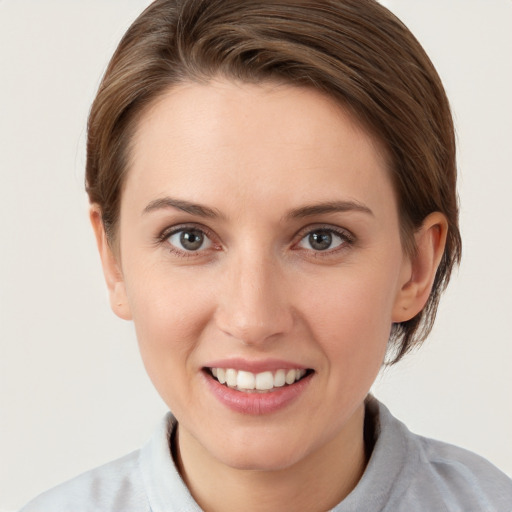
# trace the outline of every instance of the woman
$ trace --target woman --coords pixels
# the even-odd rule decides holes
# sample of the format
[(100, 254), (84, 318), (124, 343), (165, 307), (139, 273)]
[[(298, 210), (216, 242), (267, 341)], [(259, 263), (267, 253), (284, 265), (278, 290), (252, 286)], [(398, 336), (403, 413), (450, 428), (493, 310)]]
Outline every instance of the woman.
[(460, 255), (453, 127), (448, 102), (433, 65), (408, 30), (378, 3), (362, 0), (251, 2), (184, 0), (154, 2), (129, 29), (110, 63), (91, 111), (88, 134), (87, 183), (93, 225), (114, 313), (134, 322), (145, 367), (171, 412), (150, 443), (138, 452), (86, 474), (38, 498), (24, 510), (427, 510), (509, 510), (512, 497), (512, 482), (483, 459), (460, 449), (414, 436), (368, 393), (384, 361), (395, 363), (423, 340), (431, 329), (439, 298)]

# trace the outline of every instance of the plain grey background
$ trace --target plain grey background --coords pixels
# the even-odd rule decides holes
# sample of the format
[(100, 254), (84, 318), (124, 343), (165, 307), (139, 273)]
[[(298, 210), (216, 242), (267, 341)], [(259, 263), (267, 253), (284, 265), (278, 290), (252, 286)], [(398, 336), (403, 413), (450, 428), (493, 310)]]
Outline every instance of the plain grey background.
[[(83, 188), (85, 126), (88, 110), (106, 63), (127, 26), (149, 2), (145, 0), (0, 0), (0, 385), (0, 511), (15, 510), (34, 495), (85, 470), (138, 448), (148, 437), (166, 408), (152, 387), (140, 361), (132, 326), (117, 319), (109, 310), (98, 258), (87, 218), (87, 202)], [(461, 220), (464, 245), (463, 263), (443, 300), (435, 330), (424, 348), (378, 378), (374, 391), (413, 431), (451, 442), (480, 453), (512, 475), (512, 400), (512, 337), (509, 330), (512, 307), (512, 239), (510, 235), (512, 180), (512, 58), (512, 1), (506, 0), (390, 0), (383, 2), (409, 26), (423, 44), (441, 74), (453, 106), (459, 141)]]

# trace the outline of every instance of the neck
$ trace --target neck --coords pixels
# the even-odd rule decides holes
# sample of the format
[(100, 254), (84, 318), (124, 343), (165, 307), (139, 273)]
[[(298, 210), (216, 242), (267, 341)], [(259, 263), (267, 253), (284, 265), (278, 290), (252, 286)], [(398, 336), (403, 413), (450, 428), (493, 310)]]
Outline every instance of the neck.
[(299, 512), (324, 511), (332, 508), (341, 501), (352, 491), (363, 474), (366, 464), (365, 444), (363, 435), (364, 417), (363, 403), (344, 429), (334, 438), (290, 467), (271, 471), (261, 471), (232, 468), (209, 456), (200, 444), (185, 431), (178, 430), (177, 450), (176, 458), (180, 472), (192, 495), (202, 509), (208, 512), (232, 512), (242, 510), (248, 512), (293, 510)]

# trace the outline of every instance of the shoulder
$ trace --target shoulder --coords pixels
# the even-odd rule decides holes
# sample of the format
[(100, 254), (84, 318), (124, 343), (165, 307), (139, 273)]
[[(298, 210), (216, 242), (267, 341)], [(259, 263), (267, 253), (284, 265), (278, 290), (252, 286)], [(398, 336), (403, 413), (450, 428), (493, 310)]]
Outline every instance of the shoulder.
[(472, 504), (472, 510), (501, 511), (511, 512), (512, 508), (512, 480), (487, 460), (477, 454), (456, 446), (442, 442), (411, 434), (416, 444), (419, 455), (415, 478), (418, 486), (426, 477), (430, 483), (447, 501), (456, 503), (457, 499), (463, 504)]
[(139, 464), (139, 450), (121, 458), (89, 471), (42, 494), (24, 507), (20, 512), (68, 512), (72, 510), (76, 512), (90, 512), (100, 510), (106, 512), (122, 511), (127, 512), (142, 512), (150, 510), (145, 490), (141, 483)]
[(396, 510), (409, 510), (409, 506), (417, 507), (418, 503), (427, 505), (423, 510), (478, 512), (476, 511), (497, 512), (512, 512), (512, 480), (483, 457), (462, 448), (450, 444), (420, 436), (410, 432), (405, 425), (392, 416), (383, 405), (379, 403), (379, 413), (383, 435), (390, 443), (386, 450), (401, 451), (403, 455), (399, 480), (392, 493), (396, 499), (395, 505), (401, 504)]
[(141, 512), (177, 510), (200, 511), (180, 476), (172, 458), (169, 446), (170, 438), (175, 430), (176, 420), (169, 412), (162, 420), (147, 443), (139, 450), (119, 459), (87, 472), (41, 495), (27, 505), (21, 512)]

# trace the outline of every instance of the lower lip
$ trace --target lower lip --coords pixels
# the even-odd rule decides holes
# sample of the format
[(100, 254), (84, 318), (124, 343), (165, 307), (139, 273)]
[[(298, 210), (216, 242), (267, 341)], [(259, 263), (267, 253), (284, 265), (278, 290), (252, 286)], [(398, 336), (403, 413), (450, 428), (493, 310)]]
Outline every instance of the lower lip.
[(249, 393), (243, 392), (233, 389), (221, 384), (208, 373), (204, 371), (204, 376), (209, 389), (216, 398), (224, 405), (236, 412), (249, 415), (261, 415), (273, 413), (286, 407), (298, 398), (306, 389), (310, 382), (313, 375), (308, 375), (291, 385), (287, 385), (274, 391), (270, 391), (265, 393)]

